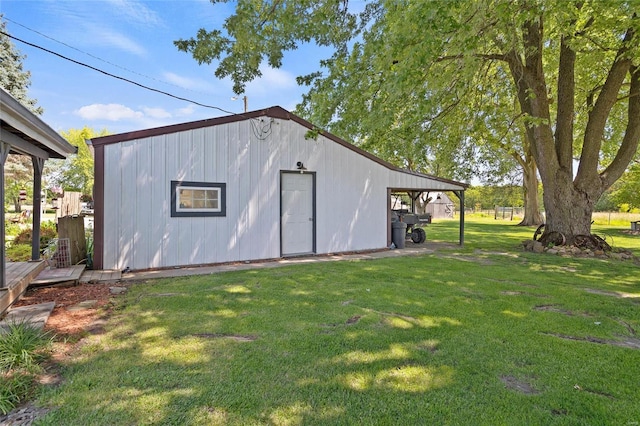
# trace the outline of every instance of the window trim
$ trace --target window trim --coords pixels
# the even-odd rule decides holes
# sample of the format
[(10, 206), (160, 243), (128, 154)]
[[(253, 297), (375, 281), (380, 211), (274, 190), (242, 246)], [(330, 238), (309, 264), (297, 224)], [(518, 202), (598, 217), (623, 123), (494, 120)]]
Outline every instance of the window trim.
[[(226, 184), (223, 183), (185, 181), (171, 181), (171, 217), (222, 217), (226, 216)], [(185, 188), (202, 189), (218, 189), (220, 194), (219, 201), (219, 209), (197, 209), (196, 211), (182, 210), (178, 209), (178, 189), (187, 187)]]

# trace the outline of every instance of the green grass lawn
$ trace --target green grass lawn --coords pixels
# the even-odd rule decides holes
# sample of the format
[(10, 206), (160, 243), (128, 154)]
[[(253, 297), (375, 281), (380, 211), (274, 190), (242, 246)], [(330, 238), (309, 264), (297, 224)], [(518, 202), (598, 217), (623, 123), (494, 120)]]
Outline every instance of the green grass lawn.
[[(632, 262), (575, 259), (521, 252), (520, 241), (531, 236), (534, 229), (517, 227), (506, 222), (468, 219), (465, 247), (416, 257), (311, 264), (242, 272), (235, 272), (134, 284), (124, 298), (117, 299), (118, 307), (103, 335), (88, 338), (77, 355), (63, 366), (64, 384), (44, 390), (38, 402), (55, 408), (40, 424), (91, 425), (173, 424), (178, 425), (308, 425), (547, 424), (638, 425), (640, 415), (640, 267)], [(434, 223), (427, 231), (428, 240), (456, 241), (457, 221)], [(614, 245), (629, 248), (640, 255), (640, 238), (622, 234), (619, 227), (600, 229), (614, 237)]]

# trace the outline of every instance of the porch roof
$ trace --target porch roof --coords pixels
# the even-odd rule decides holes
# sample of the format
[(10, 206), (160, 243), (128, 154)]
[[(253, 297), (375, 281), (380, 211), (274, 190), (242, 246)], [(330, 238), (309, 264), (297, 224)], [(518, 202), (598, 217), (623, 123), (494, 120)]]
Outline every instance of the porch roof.
[(77, 148), (66, 141), (63, 137), (4, 90), (0, 87), (0, 141), (10, 144), (10, 152), (25, 155), (33, 155), (42, 159), (55, 158), (62, 159), (77, 152)]

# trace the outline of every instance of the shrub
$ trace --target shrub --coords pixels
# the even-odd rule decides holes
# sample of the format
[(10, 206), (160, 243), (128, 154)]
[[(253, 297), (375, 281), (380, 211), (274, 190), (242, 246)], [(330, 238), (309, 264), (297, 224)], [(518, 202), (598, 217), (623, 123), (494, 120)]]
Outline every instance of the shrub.
[(34, 375), (27, 372), (19, 371), (11, 374), (4, 374), (0, 375), (0, 413), (6, 415), (18, 405), (21, 401), (26, 399), (30, 394), (35, 382), (35, 378)]
[[(40, 228), (40, 248), (42, 249), (48, 246), (51, 239), (57, 238), (57, 232), (56, 225), (53, 221), (42, 222)], [(13, 241), (13, 244), (27, 244), (31, 245), (32, 241), (32, 228), (27, 228), (18, 233)]]
[(5, 254), (8, 260), (12, 262), (25, 262), (31, 259), (32, 252), (32, 248), (30, 244), (18, 244), (12, 243), (6, 250)]
[(26, 322), (9, 322), (7, 331), (0, 335), (0, 370), (9, 371), (16, 369), (24, 369), (28, 371), (39, 371), (39, 364), (49, 357), (53, 340), (51, 333), (41, 330)]
[(21, 228), (19, 224), (11, 222), (12, 221), (5, 220), (5, 235), (8, 236), (14, 236), (16, 235), (20, 232)]
[(50, 357), (53, 340), (53, 335), (48, 332), (41, 330), (26, 322), (10, 322), (7, 329), (0, 333), (0, 413), (5, 414), (12, 410), (22, 401), (29, 397), (36, 384), (36, 376), (42, 369), (40, 364)]

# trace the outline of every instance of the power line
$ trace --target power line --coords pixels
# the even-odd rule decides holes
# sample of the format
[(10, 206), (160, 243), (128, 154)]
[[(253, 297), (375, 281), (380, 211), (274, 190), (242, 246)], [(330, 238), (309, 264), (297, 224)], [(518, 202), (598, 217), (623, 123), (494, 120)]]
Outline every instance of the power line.
[(184, 101), (207, 108), (218, 110), (227, 114), (238, 115), (238, 114), (223, 109), (219, 107), (205, 104), (186, 98), (182, 97), (157, 89), (150, 87), (126, 78), (108, 72), (68, 57), (38, 45), (26, 41), (2, 31), (0, 33), (10, 38), (32, 47), (36, 48), (63, 59), (101, 73), (110, 77), (118, 79), (137, 86), (147, 90), (162, 94), (176, 99)]
[(11, 22), (28, 30), (39, 35), (62, 45), (79, 52), (105, 63), (136, 75), (152, 80), (165, 84), (172, 86), (195, 93), (203, 93), (197, 91), (186, 88), (163, 80), (157, 79), (153, 77), (131, 70), (118, 64), (113, 63), (102, 58), (77, 48), (66, 43), (58, 40), (48, 35), (36, 30), (26, 26), (3, 15), (4, 20)]

